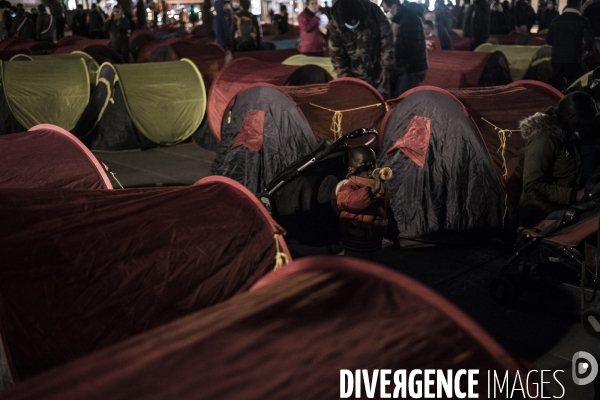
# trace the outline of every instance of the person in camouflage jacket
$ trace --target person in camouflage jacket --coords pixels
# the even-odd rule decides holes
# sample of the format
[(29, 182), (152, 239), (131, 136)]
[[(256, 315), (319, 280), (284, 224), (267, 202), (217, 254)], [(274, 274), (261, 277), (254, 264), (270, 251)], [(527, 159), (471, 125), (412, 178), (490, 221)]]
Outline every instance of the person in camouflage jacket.
[(332, 17), (328, 26), (330, 57), (338, 77), (354, 77), (362, 80), (377, 88), (383, 94), (389, 94), (389, 74), (395, 64), (393, 37), (391, 26), (389, 22), (379, 6), (366, 0), (338, 0), (332, 10)]

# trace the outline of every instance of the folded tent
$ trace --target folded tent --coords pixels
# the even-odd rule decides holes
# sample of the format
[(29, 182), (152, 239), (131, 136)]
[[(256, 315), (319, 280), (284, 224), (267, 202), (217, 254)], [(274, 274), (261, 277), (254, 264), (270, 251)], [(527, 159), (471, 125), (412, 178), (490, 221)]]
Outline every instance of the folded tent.
[[(452, 370), (451, 381), (457, 372), (478, 370), (473, 392), (481, 398), (487, 398), (488, 372), (507, 379), (510, 385), (518, 380), (517, 389), (537, 394), (536, 384), (526, 379), (527, 371), (490, 336), (464, 313), (437, 294), (412, 279), (372, 263), (343, 257), (308, 257), (294, 262), (262, 278), (251, 290), (215, 307), (201, 311), (101, 351), (35, 378), (0, 395), (0, 399), (54, 399), (90, 397), (133, 400), (150, 398), (205, 399), (254, 399), (283, 398), (334, 399), (347, 390), (341, 370), (367, 370), (370, 377), (381, 368), (389, 368), (387, 393), (391, 398), (396, 386), (393, 377), (396, 370), (406, 370), (404, 392), (397, 393), (406, 398), (410, 372), (436, 370), (446, 376)], [(462, 376), (459, 392), (453, 391), (449, 398), (466, 394), (466, 376)], [(380, 375), (374, 390), (374, 397), (380, 398)], [(361, 382), (361, 393), (366, 395), (365, 384)], [(361, 397), (354, 390), (350, 397)], [(420, 374), (414, 384), (419, 385)]]
[(67, 189), (112, 189), (112, 185), (102, 165), (82, 143), (70, 133), (61, 128), (51, 125), (38, 125), (25, 132), (17, 134), (0, 136), (0, 188), (44, 188)]
[(217, 155), (211, 167), (211, 173), (231, 178), (242, 184), (256, 194), (260, 193), (275, 176), (301, 157), (316, 149), (317, 144), (310, 127), (303, 115), (292, 99), (277, 87), (265, 84), (257, 84), (241, 92), (226, 111), (227, 116), (223, 120), (221, 141), (217, 150)]
[(74, 128), (90, 99), (90, 88), (89, 71), (85, 61), (79, 57), (71, 59), (40, 59), (33, 62), (1, 61), (0, 65), (1, 81), (3, 90), (0, 94), (0, 134), (23, 132), (36, 125), (43, 124), (50, 124), (58, 126), (68, 131)]
[(274, 222), (255, 196), (236, 182), (220, 177), (208, 177), (191, 187), (113, 190), (58, 190), (38, 189), (0, 190), (0, 246), (4, 260), (0, 265), (0, 332), (14, 380), (24, 379), (199, 310), (219, 303), (247, 290), (262, 276), (285, 261), (290, 254)]
[[(179, 61), (158, 63), (126, 64), (114, 65), (106, 63), (101, 66), (98, 75), (99, 80), (103, 78), (110, 83), (112, 96), (96, 122), (93, 131), (80, 138), (91, 148), (97, 150), (118, 150), (136, 148), (146, 148), (158, 145), (172, 145), (188, 138), (197, 130), (204, 116), (206, 108), (206, 95), (204, 83), (201, 74), (191, 61), (184, 59)], [(96, 91), (91, 97), (99, 106), (105, 102), (106, 89), (102, 89), (96, 98)]]
[[(378, 165), (391, 167), (395, 176), (388, 182), (395, 219), (402, 235), (410, 237), (449, 238), (460, 239), (459, 233), (474, 234), (493, 234), (504, 228), (511, 228), (516, 220), (514, 214), (522, 188), (522, 178), (524, 142), (517, 129), (521, 119), (556, 104), (561, 97), (560, 93), (543, 83), (524, 81), (500, 87), (460, 89), (448, 91), (432, 87), (420, 87), (405, 93), (384, 120)], [(500, 110), (498, 104), (509, 105)]]

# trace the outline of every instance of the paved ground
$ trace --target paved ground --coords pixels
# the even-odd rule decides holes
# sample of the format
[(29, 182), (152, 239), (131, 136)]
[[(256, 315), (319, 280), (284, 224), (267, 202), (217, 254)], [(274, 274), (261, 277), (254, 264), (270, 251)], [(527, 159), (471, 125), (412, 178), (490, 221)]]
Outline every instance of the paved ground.
[[(565, 389), (564, 400), (585, 400), (600, 399), (600, 387), (594, 393), (594, 385), (576, 386), (571, 378), (571, 359), (576, 351), (586, 351), (593, 354), (600, 360), (600, 340), (588, 336), (583, 330), (579, 322), (578, 290), (574, 277), (565, 274), (561, 271), (547, 271), (542, 282), (526, 284), (519, 300), (510, 306), (503, 306), (493, 301), (488, 292), (488, 285), (515, 249), (501, 242), (473, 243), (462, 245), (436, 246), (405, 240), (400, 251), (385, 246), (379, 255), (379, 263), (414, 278), (444, 296), (473, 318), (512, 354), (530, 364), (535, 369), (565, 370), (557, 375)], [(190, 184), (207, 175), (214, 155), (191, 144), (183, 144), (174, 147), (132, 152), (106, 153), (96, 153), (97, 157), (107, 164), (125, 187)], [(312, 248), (290, 245), (294, 257), (327, 252), (327, 249)], [(562, 390), (558, 384), (545, 385), (548, 396), (561, 396)], [(595, 381), (600, 386), (600, 378)]]

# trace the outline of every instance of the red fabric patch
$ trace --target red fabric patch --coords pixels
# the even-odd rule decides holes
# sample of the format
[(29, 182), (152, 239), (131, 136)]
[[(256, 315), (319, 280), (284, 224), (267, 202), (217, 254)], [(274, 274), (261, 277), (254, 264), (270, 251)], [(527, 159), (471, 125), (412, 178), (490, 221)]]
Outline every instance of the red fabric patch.
[(405, 134), (395, 142), (395, 143), (386, 153), (387, 158), (395, 151), (399, 149), (400, 150), (421, 168), (424, 168), (426, 158), (431, 134), (430, 129), (430, 118), (419, 116), (414, 116), (406, 130)]
[(262, 149), (265, 112), (260, 110), (250, 110), (247, 115), (232, 147), (232, 149), (242, 145), (256, 152), (260, 151)]

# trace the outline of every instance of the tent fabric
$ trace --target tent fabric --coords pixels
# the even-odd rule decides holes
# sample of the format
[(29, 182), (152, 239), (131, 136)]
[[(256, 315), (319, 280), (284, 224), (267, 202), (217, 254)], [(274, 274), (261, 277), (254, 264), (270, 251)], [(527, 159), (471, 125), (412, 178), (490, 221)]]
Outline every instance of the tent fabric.
[(144, 30), (135, 30), (129, 35), (130, 49), (131, 53), (136, 61), (139, 52), (146, 44), (150, 42), (159, 40), (151, 32)]
[(434, 86), (444, 88), (456, 88), (501, 85), (507, 84), (512, 81), (509, 70), (508, 62), (501, 52), (480, 53), (463, 51), (428, 51), (428, 58), (429, 67), (427, 71), (426, 76), (421, 85), (426, 86)]
[(174, 144), (186, 139), (199, 127), (206, 110), (206, 93), (202, 77), (200, 73), (192, 62), (186, 59), (175, 62), (132, 64), (122, 64), (114, 66), (117, 72), (127, 108), (135, 126), (142, 134), (153, 142), (159, 144)]
[(4, 61), (8, 61), (12, 59), (13, 57), (21, 54), (30, 56), (32, 52), (28, 49), (23, 49), (25, 50), (0, 50), (0, 60)]
[[(221, 140), (221, 134), (220, 129), (224, 114), (229, 104), (235, 97), (239, 93), (256, 83), (261, 82), (279, 86), (283, 86), (290, 83), (290, 78), (304, 69), (309, 68), (314, 72), (314, 68), (324, 71), (315, 66), (290, 66), (267, 62), (260, 61), (250, 58), (235, 59), (226, 65), (221, 72), (215, 79), (209, 95), (208, 120), (210, 129), (218, 140)], [(327, 82), (330, 75), (325, 73), (317, 74), (317, 79), (305, 81), (304, 84)], [(293, 83), (298, 84), (302, 82), (297, 81)]]
[(102, 44), (100, 40), (89, 40), (81, 40), (75, 41), (70, 44), (56, 48), (53, 52), (53, 54), (64, 54), (76, 52), (84, 52), (90, 56), (100, 65), (105, 62), (118, 63), (122, 63), (124, 62), (121, 56), (114, 50), (107, 45)]
[(86, 190), (0, 189), (0, 244), (4, 260), (0, 266), (0, 329), (15, 380), (21, 380), (154, 328), (196, 311), (219, 303), (247, 290), (261, 277), (274, 268), (278, 251), (290, 256), (277, 227), (259, 201), (241, 185), (225, 178), (214, 177), (203, 179), (193, 186), (181, 188), (128, 189), (116, 191)]
[[(87, 69), (90, 83), (93, 85), (95, 84), (97, 75), (99, 69), (99, 65), (97, 61), (90, 55), (83, 51), (76, 50), (71, 52), (65, 53), (58, 53), (56, 52), (50, 55), (35, 55), (25, 56), (29, 59), (33, 61), (48, 60), (76, 60), (81, 59), (85, 62)], [(21, 56), (15, 56), (11, 61), (17, 60)]]
[(424, 169), (427, 154), (430, 142), (431, 132), (431, 121), (429, 118), (418, 116), (414, 116), (406, 130), (406, 133), (395, 142), (386, 152), (386, 156), (391, 156), (396, 150), (400, 150), (421, 168)]
[(328, 72), (333, 78), (337, 78), (337, 74), (336, 74), (332, 64), (330, 58), (326, 57), (315, 57), (298, 54), (299, 55), (294, 55), (286, 59), (281, 63), (284, 65), (294, 65), (298, 66), (311, 65), (316, 65), (322, 68)]
[(191, 44), (185, 41), (181, 41), (171, 44), (171, 47), (179, 59), (186, 58), (193, 62), (201, 73), (204, 79), (207, 90), (209, 90), (216, 76), (225, 66), (227, 59), (227, 54), (222, 47), (215, 43), (211, 43), (200, 45)]
[(178, 60), (178, 58), (174, 51), (171, 49), (170, 45), (183, 39), (176, 37), (162, 40), (151, 41), (142, 46), (136, 56), (136, 61), (139, 62), (168, 61), (173, 61)]
[[(408, 93), (387, 117), (381, 151), (378, 157), (378, 166), (391, 168), (395, 174), (386, 184), (390, 191), (391, 205), (401, 235), (408, 237), (433, 237), (454, 236), (461, 231), (486, 230), (502, 227), (513, 218), (505, 203), (505, 196), (480, 134), (460, 103), (440, 89), (432, 90), (420, 88)], [(424, 168), (420, 167), (400, 149), (391, 153), (387, 152), (405, 135), (415, 116), (430, 119), (430, 138)]]
[(513, 31), (507, 34), (491, 34), (489, 38), (493, 38), (501, 45), (515, 45), (517, 40), (527, 39), (528, 43), (526, 44), (531, 44), (532, 40), (536, 42), (539, 41), (543, 41), (542, 45), (546, 43), (546, 34), (535, 33), (527, 32), (526, 34), (520, 33), (515, 32), (517, 31)]
[[(0, 62), (2, 78), (3, 92), (11, 112), (19, 123), (27, 129), (39, 124), (47, 123), (55, 125), (69, 131), (74, 127), (85, 108), (90, 98), (90, 83), (86, 63), (80, 58), (70, 60), (65, 59), (39, 60), (32, 62)], [(41, 75), (39, 71), (45, 71)]]
[(567, 91), (580, 87), (589, 87), (593, 81), (592, 77), (594, 72), (593, 70), (583, 75), (575, 81), (568, 87)]
[(19, 38), (8, 38), (0, 42), (0, 50), (29, 50), (33, 54), (49, 54), (53, 51), (55, 47), (55, 43), (45, 42), (39, 42), (31, 39)]
[(261, 193), (265, 187), (276, 175), (298, 159), (316, 149), (317, 143), (306, 120), (291, 98), (275, 86), (260, 84), (245, 90), (237, 96), (234, 104), (227, 110), (227, 117), (223, 122), (221, 142), (211, 169), (212, 174), (229, 177), (242, 184), (254, 193)]
[(44, 188), (67, 189), (112, 189), (112, 185), (103, 167), (88, 149), (70, 133), (61, 128), (50, 125), (39, 125), (26, 132), (17, 134), (0, 136), (0, 188)]
[[(0, 398), (25, 400), (30, 399), (98, 398), (125, 399), (167, 398), (188, 399), (257, 399), (280, 398), (334, 399), (340, 397), (340, 370), (374, 369), (385, 368), (410, 371), (419, 369), (496, 371), (501, 377), (507, 373), (509, 383), (528, 372), (504, 350), (480, 327), (461, 311), (437, 294), (412, 279), (372, 263), (343, 257), (305, 257), (264, 277), (251, 290), (215, 307), (201, 311), (33, 379), (27, 384), (8, 389)], [(487, 398), (487, 376), (484, 372), (475, 388), (480, 398)], [(386, 392), (392, 394), (394, 386), (393, 381)], [(528, 386), (531, 394), (536, 388)]]
[(366, 128), (379, 130), (383, 118), (387, 110), (387, 104), (379, 92), (367, 83), (355, 78), (339, 78), (325, 84), (300, 86), (288, 86), (282, 89), (291, 96), (299, 106), (309, 123), (314, 134), (318, 141), (336, 139), (345, 133), (361, 128)]
[(485, 52), (489, 53), (499, 51), (503, 53), (509, 62), (510, 72), (513, 81), (521, 80), (524, 79), (535, 55), (540, 50), (541, 46), (502, 45), (495, 45), (488, 43), (483, 43), (475, 49), (475, 52)]

